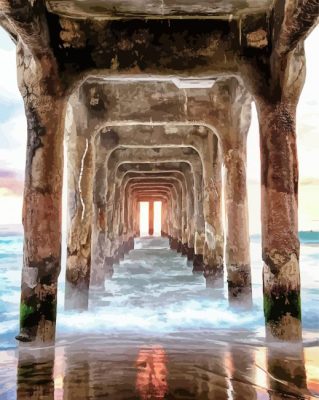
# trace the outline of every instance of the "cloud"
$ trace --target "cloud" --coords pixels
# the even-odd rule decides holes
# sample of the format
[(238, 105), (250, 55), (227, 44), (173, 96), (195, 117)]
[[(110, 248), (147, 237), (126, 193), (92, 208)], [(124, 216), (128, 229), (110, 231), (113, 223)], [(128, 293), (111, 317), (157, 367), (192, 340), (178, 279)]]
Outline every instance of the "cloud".
[(21, 102), (21, 96), (17, 84), (16, 52), (15, 44), (12, 41), (7, 33), (0, 27), (0, 91), (0, 103), (2, 107), (8, 104), (16, 104)]
[(20, 174), (18, 174), (13, 171), (0, 169), (0, 196), (21, 196), (23, 192), (23, 187), (24, 183), (23, 178)]
[(25, 167), (26, 147), (27, 128), (25, 114), (21, 111), (16, 113), (12, 115), (10, 119), (2, 123), (0, 121), (0, 164), (3, 169), (11, 170), (16, 171), (23, 171)]
[(17, 83), (16, 60), (15, 49), (9, 50), (0, 48), (0, 77), (1, 75), (0, 84), (0, 103), (18, 103), (21, 101), (21, 97), (20, 93), (18, 89)]

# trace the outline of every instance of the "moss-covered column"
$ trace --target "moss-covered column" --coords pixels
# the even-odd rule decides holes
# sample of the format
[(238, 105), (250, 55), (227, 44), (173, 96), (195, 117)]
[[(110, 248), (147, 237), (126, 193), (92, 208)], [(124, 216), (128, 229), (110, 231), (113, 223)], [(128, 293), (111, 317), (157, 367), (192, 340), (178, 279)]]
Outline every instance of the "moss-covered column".
[(61, 225), (64, 125), (66, 106), (66, 99), (58, 76), (57, 67), (51, 54), (45, 50), (35, 59), (20, 42), (17, 47), (18, 77), (19, 88), (24, 100), (27, 123), (27, 148), (23, 208), (24, 250), (21, 289), (20, 324), (20, 332), (16, 338), (21, 341), (51, 342), (55, 337), (55, 332), (57, 305), (57, 282), (61, 265)]
[(295, 117), (296, 113), (296, 105), (282, 102), (271, 103), (258, 101), (258, 112), (260, 124), (261, 178), (262, 253), (264, 263), (263, 274), (264, 310), (268, 335), (280, 338), (293, 338), (297, 339), (301, 337), (301, 325), (299, 251), (298, 224), (298, 170)]
[(149, 201), (149, 230), (148, 232), (150, 236), (153, 236), (154, 232), (154, 203), (153, 201)]
[(91, 237), (92, 215), (93, 183), (93, 148), (91, 140), (79, 135), (72, 136), (68, 142), (68, 231), (67, 254), (66, 276), (65, 287), (65, 309), (80, 309), (84, 310), (88, 308), (89, 289), (91, 265)]
[[(284, 17), (280, 24), (279, 17), (274, 29), (273, 35), (272, 52), (270, 58), (257, 63), (248, 57), (242, 67), (242, 75), (247, 86), (255, 98), (259, 122), (261, 169), (261, 207), (262, 241), (264, 310), (266, 326), (266, 335), (268, 339), (302, 341), (299, 254), (300, 246), (298, 234), (298, 167), (296, 129), (296, 109), (306, 76), (304, 51), (302, 39), (298, 44), (298, 38), (295, 34), (289, 35), (289, 29), (293, 29), (296, 24), (289, 19), (295, 17), (292, 7), (287, 15), (283, 14), (277, 16)], [(309, 26), (302, 31), (305, 37)], [(297, 6), (299, 18), (302, 14)], [(290, 21), (289, 28), (286, 21)], [(299, 22), (303, 21), (302, 17)]]
[(224, 238), (221, 201), (222, 195), (222, 181), (221, 176), (222, 166), (219, 141), (216, 135), (209, 135), (207, 138), (207, 143), (203, 151), (204, 204), (203, 202), (205, 225), (205, 236), (204, 259), (204, 275), (206, 279), (206, 283), (207, 287), (223, 287), (224, 268), (223, 264), (224, 242)]

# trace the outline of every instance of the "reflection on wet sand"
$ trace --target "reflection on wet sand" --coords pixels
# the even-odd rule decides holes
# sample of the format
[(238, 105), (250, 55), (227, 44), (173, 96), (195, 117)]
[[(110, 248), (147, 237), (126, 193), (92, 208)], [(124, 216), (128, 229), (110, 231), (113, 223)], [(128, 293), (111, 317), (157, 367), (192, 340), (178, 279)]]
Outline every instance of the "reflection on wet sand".
[(26, 399), (35, 400), (39, 399), (48, 400), (54, 400), (54, 376), (53, 372), (55, 355), (54, 348), (35, 350), (29, 350), (24, 348), (20, 348), (19, 353), (19, 357), (17, 371), (17, 400)]
[(136, 389), (140, 396), (141, 400), (146, 400), (152, 398), (161, 400), (164, 399), (168, 388), (167, 381), (167, 368), (166, 364), (167, 362), (165, 350), (160, 346), (154, 346), (149, 349), (141, 349), (138, 355), (136, 363), (137, 370)]
[[(305, 351), (299, 346), (264, 347), (219, 341), (213, 342), (207, 339), (196, 343), (179, 338), (169, 339), (163, 343), (150, 344), (135, 342), (130, 339), (120, 345), (120, 339), (99, 338), (86, 339), (76, 344), (67, 346), (61, 345), (55, 349), (41, 350), (26, 350), (20, 347), (17, 371), (16, 390), (18, 400), (36, 399), (55, 400), (73, 400), (96, 399), (129, 400), (135, 399), (148, 400), (180, 399), (235, 400), (260, 400), (313, 399), (318, 393), (319, 379), (314, 374), (316, 370), (316, 359), (312, 354), (318, 354), (318, 348), (309, 348)], [(7, 400), (15, 397), (0, 397)], [(312, 379), (306, 376), (308, 370)]]
[(292, 396), (296, 393), (306, 396), (308, 394), (306, 373), (303, 348), (301, 344), (295, 343), (296, 344), (291, 343), (287, 344), (274, 346), (267, 349), (268, 378), (269, 382), (268, 383), (270, 388), (269, 392), (271, 400), (284, 399), (281, 393)]

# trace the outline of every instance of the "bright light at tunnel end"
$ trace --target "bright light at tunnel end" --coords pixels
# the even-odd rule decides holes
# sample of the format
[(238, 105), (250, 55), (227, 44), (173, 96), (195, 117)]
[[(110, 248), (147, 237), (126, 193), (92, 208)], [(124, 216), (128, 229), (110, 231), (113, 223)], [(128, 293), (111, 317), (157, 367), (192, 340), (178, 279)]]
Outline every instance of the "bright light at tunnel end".
[[(142, 237), (149, 236), (149, 202), (140, 202), (140, 236)], [(155, 201), (154, 204), (154, 232), (153, 236), (160, 236), (161, 234), (161, 228), (162, 224), (161, 217), (162, 202), (160, 201)]]

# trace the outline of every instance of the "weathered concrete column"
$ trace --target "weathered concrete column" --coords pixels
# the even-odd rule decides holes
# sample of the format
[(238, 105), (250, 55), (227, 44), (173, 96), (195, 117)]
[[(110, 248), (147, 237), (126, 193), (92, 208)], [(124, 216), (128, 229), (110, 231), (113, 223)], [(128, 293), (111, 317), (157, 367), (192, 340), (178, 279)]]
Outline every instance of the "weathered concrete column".
[(194, 246), (193, 267), (193, 272), (200, 272), (200, 273), (204, 271), (204, 266), (203, 259), (205, 239), (205, 223), (203, 215), (203, 178), (202, 165), (193, 168), (194, 180), (194, 196), (195, 200), (194, 204), (195, 222)]
[(230, 302), (248, 306), (252, 303), (251, 280), (250, 253), (249, 221), (248, 210), (247, 184), (246, 171), (246, 146), (247, 136), (251, 120), (251, 96), (244, 86), (242, 86), (237, 79), (233, 78), (228, 81), (227, 91), (229, 98), (229, 103), (228, 124), (221, 129), (222, 136), (221, 140), (224, 169), (224, 188), (226, 241), (225, 254), (227, 270), (228, 292)]
[(221, 174), (222, 168), (220, 143), (216, 135), (208, 135), (207, 140), (206, 148), (203, 154), (203, 167), (204, 189), (204, 203), (203, 203), (205, 223), (205, 236), (204, 259), (204, 275), (206, 279), (206, 283), (207, 287), (223, 287), (224, 267), (223, 263), (224, 255), (224, 237), (222, 217), (222, 208), (221, 204), (222, 190), (222, 183)]
[(112, 277), (114, 272), (113, 267), (114, 260), (112, 254), (110, 253), (111, 243), (110, 239), (108, 236), (109, 223), (107, 220), (107, 200), (106, 195), (107, 191), (106, 170), (106, 154), (108, 149), (114, 147), (114, 138), (111, 136), (101, 135), (97, 135), (94, 143), (96, 151), (95, 152), (94, 163), (93, 212), (92, 235), (92, 249), (91, 272), (90, 285), (91, 289), (104, 290), (105, 279)]
[(149, 235), (152, 236), (153, 236), (154, 232), (154, 203), (153, 201), (149, 201)]
[(227, 268), (228, 293), (230, 302), (235, 302), (241, 305), (250, 306), (252, 302), (251, 286), (250, 253), (247, 189), (246, 174), (246, 147), (247, 133), (250, 125), (251, 115), (251, 103), (252, 99), (250, 94), (238, 79), (234, 78), (230, 78), (225, 82), (225, 86), (221, 88), (220, 96), (223, 96), (221, 104), (220, 115), (216, 122), (219, 135), (225, 174), (224, 180), (225, 221), (226, 243), (225, 255)]
[(161, 203), (161, 236), (162, 236), (166, 237), (168, 234), (168, 227), (167, 229), (168, 221), (168, 211), (167, 209), (168, 205), (167, 201), (164, 201), (164, 198)]
[(251, 297), (251, 281), (250, 258), (249, 224), (248, 215), (248, 204), (246, 180), (246, 145), (236, 147), (232, 147), (224, 150), (224, 178), (225, 186), (224, 190), (225, 202), (226, 238), (226, 244), (225, 255), (226, 259), (229, 300), (243, 300), (243, 297)]
[(88, 308), (89, 289), (91, 265), (91, 238), (92, 216), (93, 184), (93, 147), (91, 140), (71, 132), (71, 136), (68, 142), (68, 229), (67, 256), (66, 274), (65, 289), (65, 309), (79, 309), (84, 310)]
[(272, 104), (258, 102), (258, 111), (260, 126), (261, 167), (262, 185), (261, 193), (262, 237), (262, 253), (264, 262), (263, 277), (264, 299), (264, 309), (268, 333), (272, 336), (288, 338), (301, 338), (301, 324), (299, 253), (298, 222), (298, 167), (296, 141), (295, 121), (296, 105), (289, 101)]
[(194, 204), (195, 204), (194, 180), (194, 175), (189, 165), (185, 168), (186, 187), (187, 209), (187, 215), (188, 219), (187, 224), (187, 241), (185, 244), (187, 251), (187, 257), (188, 261), (193, 261), (194, 253), (195, 227), (195, 211), (194, 213), (195, 208)]
[(21, 341), (51, 342), (55, 337), (55, 332), (57, 301), (57, 282), (61, 265), (61, 219), (62, 197), (63, 154), (64, 123), (66, 107), (66, 101), (57, 70), (57, 66), (51, 53), (44, 49), (42, 53), (34, 57), (20, 41), (17, 47), (18, 77), (19, 88), (24, 100), (27, 123), (27, 150), (25, 176), (25, 185), (23, 205), (24, 251), (21, 290), (20, 323), (20, 333), (16, 338)]
[(135, 220), (135, 234), (138, 238), (140, 235), (140, 202), (135, 202), (136, 206), (136, 216), (134, 220)]
[(299, 252), (300, 246), (298, 234), (298, 167), (296, 133), (296, 108), (305, 78), (305, 64), (303, 46), (299, 44), (294, 52), (281, 54), (280, 58), (276, 52), (274, 56), (272, 67), (272, 81), (261, 71), (249, 65), (245, 71), (246, 81), (255, 98), (259, 121), (261, 165), (261, 209), (262, 231), (262, 257), (264, 262), (263, 273), (264, 308), (267, 339), (274, 339), (300, 341), (302, 337), (301, 330), (301, 310), (300, 287)]
[(115, 203), (113, 219), (113, 226), (115, 238), (116, 246), (115, 251), (115, 255), (116, 263), (119, 264), (121, 260), (125, 259), (124, 258), (123, 237), (123, 227), (121, 219), (120, 208), (120, 193), (119, 188), (116, 188), (115, 199)]

